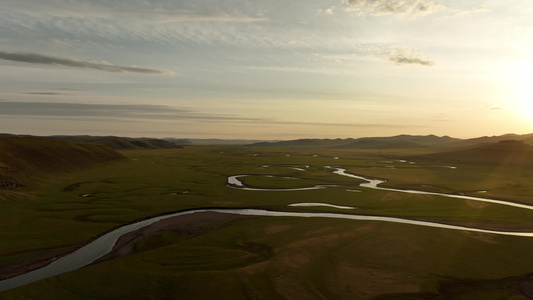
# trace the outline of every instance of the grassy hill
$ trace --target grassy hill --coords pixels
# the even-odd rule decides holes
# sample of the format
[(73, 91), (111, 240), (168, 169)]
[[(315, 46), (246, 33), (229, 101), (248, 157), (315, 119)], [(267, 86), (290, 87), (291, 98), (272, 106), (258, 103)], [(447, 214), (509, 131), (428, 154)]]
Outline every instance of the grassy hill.
[(522, 141), (510, 140), (506, 140), (495, 143), (487, 144), (466, 149), (415, 156), (414, 159), (432, 160), (434, 161), (456, 163), (468, 163), (494, 165), (505, 165), (528, 166), (533, 166), (533, 146), (529, 145)]
[(68, 142), (85, 143), (90, 143), (103, 145), (112, 149), (119, 150), (148, 149), (160, 149), (181, 148), (181, 146), (171, 142), (160, 139), (150, 138), (133, 138), (109, 136), (99, 137), (101, 136), (52, 136), (43, 138)]
[(0, 137), (0, 188), (13, 188), (27, 185), (31, 185), (36, 178), (41, 178), (56, 174), (61, 174), (79, 170), (97, 165), (105, 162), (126, 159), (121, 154), (104, 146), (95, 144), (86, 144), (70, 143), (36, 138), (18, 137)]

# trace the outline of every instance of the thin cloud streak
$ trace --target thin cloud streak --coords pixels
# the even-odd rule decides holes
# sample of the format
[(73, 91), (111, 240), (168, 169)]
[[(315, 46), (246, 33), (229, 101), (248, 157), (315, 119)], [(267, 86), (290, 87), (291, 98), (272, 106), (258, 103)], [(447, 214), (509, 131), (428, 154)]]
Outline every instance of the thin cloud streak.
[(491, 110), (504, 110), (509, 109), (509, 107), (502, 105), (491, 105), (487, 107)]
[[(342, 123), (320, 122), (314, 122), (282, 121), (277, 121), (272, 124), (291, 125), (297, 125), (316, 126), (339, 127), (367, 128), (409, 128), (414, 127), (411, 125), (386, 124), (374, 123)], [(428, 127), (426, 126), (417, 126), (420, 127)]]
[(50, 96), (63, 95), (70, 95), (67, 93), (51, 92), (26, 92), (21, 94), (36, 95), (41, 95), (45, 96), (52, 95)]
[(157, 11), (133, 12), (126, 12), (118, 13), (125, 17), (137, 20), (142, 19), (153, 22), (167, 23), (178, 22), (217, 22), (240, 23), (261, 22), (267, 20), (266, 18), (258, 17), (251, 17), (243, 15), (232, 15), (224, 13), (210, 14), (202, 14), (190, 11), (177, 10), (169, 11), (164, 11), (161, 10)]
[(78, 60), (70, 58), (50, 56), (34, 53), (0, 51), (0, 59), (4, 60), (28, 63), (72, 67), (92, 69), (109, 72), (122, 73), (140, 73), (150, 75), (174, 75), (174, 72), (165, 70), (160, 70), (137, 67), (114, 65), (103, 63), (96, 63)]
[(101, 122), (101, 120), (116, 122), (129, 122), (135, 120), (135, 122), (146, 121), (181, 121), (185, 120), (190, 121), (197, 121), (205, 123), (238, 123), (278, 125), (315, 126), (340, 127), (367, 128), (408, 128), (413, 126), (404, 126), (396, 124), (325, 122), (316, 122), (286, 121), (273, 119), (246, 117), (235, 115), (202, 113), (186, 109), (180, 109), (175, 107), (162, 105), (105, 104), (58, 103), (52, 102), (20, 102), (0, 101), (0, 115), (12, 118), (32, 116), (34, 117), (75, 120), (94, 121)]
[(92, 104), (70, 103), (40, 102), (16, 102), (6, 101), (0, 103), (0, 115), (9, 115), (55, 117), (80, 117), (103, 118), (111, 118), (168, 120), (193, 119), (197, 120), (210, 121), (230, 120), (231, 121), (257, 121), (258, 119), (219, 114), (205, 114), (197, 113), (193, 111), (164, 105), (145, 105), (123, 104)]

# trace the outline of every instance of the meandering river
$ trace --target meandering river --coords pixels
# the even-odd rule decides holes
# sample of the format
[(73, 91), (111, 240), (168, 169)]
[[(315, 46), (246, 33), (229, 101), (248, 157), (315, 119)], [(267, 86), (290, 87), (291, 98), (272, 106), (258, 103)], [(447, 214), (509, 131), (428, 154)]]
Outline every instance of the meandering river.
[[(278, 217), (323, 218), (343, 219), (363, 221), (374, 221), (398, 223), (446, 229), (523, 237), (533, 237), (533, 233), (527, 232), (514, 232), (490, 230), (429, 222), (390, 217), (357, 215), (353, 214), (329, 213), (311, 213), (275, 211), (252, 209), (199, 209), (158, 216), (120, 227), (103, 235), (75, 251), (53, 262), (46, 266), (19, 276), (0, 281), (0, 292), (11, 289), (43, 279), (81, 268), (90, 264), (110, 252), (118, 239), (123, 235), (161, 220), (184, 215), (203, 212), (212, 212), (253, 216)], [(378, 187), (385, 180), (372, 179), (348, 173), (342, 168), (326, 166), (336, 174), (366, 181), (360, 185), (361, 187), (398, 192), (434, 195), (453, 198), (486, 202), (511, 206), (527, 209), (533, 209), (533, 206), (505, 201), (485, 198), (410, 190), (404, 190)], [(232, 187), (248, 190), (291, 191), (325, 188), (332, 186), (323, 185), (297, 189), (257, 189), (246, 187), (238, 178), (249, 175), (236, 175), (228, 177), (227, 184)], [(291, 206), (306, 206), (310, 203), (296, 203)], [(320, 203), (319, 205), (335, 207), (331, 204)], [(341, 209), (346, 209), (351, 207), (337, 207)]]
[(389, 191), (405, 193), (420, 194), (441, 196), (451, 198), (455, 198), (469, 200), (479, 201), (484, 202), (504, 205), (533, 210), (533, 206), (529, 205), (512, 202), (503, 200), (491, 199), (487, 198), (477, 197), (462, 195), (448, 194), (432, 192), (413, 190), (407, 190), (388, 188), (379, 187), (378, 185), (385, 182), (385, 180), (367, 178), (365, 177), (352, 174), (346, 172), (346, 169), (334, 167), (326, 166), (326, 168), (334, 169), (333, 173), (340, 175), (363, 180), (368, 181), (359, 185), (362, 187), (374, 189)]

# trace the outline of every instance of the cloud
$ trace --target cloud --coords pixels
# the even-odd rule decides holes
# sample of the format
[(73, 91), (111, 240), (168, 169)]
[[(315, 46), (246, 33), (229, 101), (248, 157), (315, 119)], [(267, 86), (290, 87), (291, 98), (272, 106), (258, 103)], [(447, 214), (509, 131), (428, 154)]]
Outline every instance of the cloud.
[(332, 68), (310, 67), (288, 66), (247, 66), (244, 70), (251, 70), (264, 72), (265, 71), (275, 72), (290, 73), (305, 73), (312, 74), (333, 75), (350, 75), (355, 73), (356, 71), (352, 69), (340, 68)]
[(358, 12), (363, 12), (367, 6), (370, 6), (370, 4), (368, 4), (366, 0), (345, 0), (345, 4), (346, 8), (347, 11)]
[(314, 58), (321, 59), (319, 60), (333, 61), (338, 63), (342, 63), (342, 57), (340, 56), (324, 55), (317, 53), (315, 53), (313, 54)]
[(490, 10), (484, 6), (478, 6), (473, 9), (476, 12), (489, 12)]
[(442, 4), (437, 2), (422, 2), (418, 4), (418, 6), (413, 10), (419, 15), (425, 15), (432, 14), (445, 9), (447, 7)]
[[(266, 45), (279, 38), (276, 33), (264, 29), (264, 25), (269, 19), (261, 10), (263, 3), (240, 5), (236, 3), (218, 3), (223, 1), (162, 1), (128, 0), (107, 1), (93, 0), (57, 0), (41, 1), (19, 0), (2, 0), (2, 9), (0, 9), (0, 29), (20, 38), (31, 37), (39, 37), (54, 46), (73, 47), (108, 47), (118, 46), (127, 39), (137, 44), (145, 42), (176, 44), (182, 45), (183, 41), (191, 41), (195, 43), (212, 45), (218, 43), (247, 46), (251, 44)], [(272, 36), (269, 40), (265, 40), (265, 36)], [(286, 28), (281, 32), (285, 34)]]
[(405, 46), (394, 46), (389, 49), (388, 54), (388, 60), (398, 65), (402, 65), (415, 64), (426, 66), (431, 66), (437, 64), (433, 61), (428, 59), (422, 58), (417, 54), (413, 52), (413, 50)]
[(420, 58), (414, 57), (408, 57), (401, 55), (394, 55), (389, 58), (389, 60), (395, 63), (400, 65), (407, 64), (418, 64), (426, 66), (431, 66), (435, 64), (435, 62), (430, 60), (425, 60)]
[(28, 63), (72, 67), (94, 69), (108, 72), (127, 73), (139, 73), (151, 75), (174, 75), (174, 72), (169, 71), (127, 66), (112, 65), (107, 63), (98, 63), (83, 61), (65, 57), (58, 57), (39, 54), (35, 53), (17, 52), (0, 51), (0, 59), (4, 60)]
[(22, 94), (37, 95), (70, 95), (66, 93), (52, 92), (26, 92)]
[(238, 23), (247, 22), (258, 22), (266, 20), (263, 16), (250, 16), (233, 10), (230, 14), (217, 8), (217, 6), (207, 7), (190, 3), (180, 3), (180, 1), (165, 3), (158, 1), (136, 1), (132, 0), (124, 1), (93, 1), (89, 0), (79, 1), (63, 0), (41, 1), (4, 0), (6, 8), (12, 17), (21, 16), (35, 16), (41, 20), (46, 19), (79, 19), (83, 20), (92, 19), (100, 21), (113, 21), (118, 20), (122, 22), (126, 21), (141, 22), (167, 23), (172, 22), (234, 22)]
[(426, 66), (431, 66), (436, 64), (436, 62), (432, 60), (425, 58), (414, 50), (408, 46), (399, 44), (392, 45), (374, 44), (362, 44), (357, 47), (353, 54), (355, 56), (376, 56), (394, 63), (398, 65), (402, 65), (415, 64)]
[(317, 14), (320, 15), (324, 15), (331, 16), (335, 14), (334, 9), (335, 11), (335, 6), (332, 6), (332, 7), (325, 9), (319, 9)]
[(446, 8), (443, 4), (434, 1), (420, 0), (345, 0), (344, 2), (346, 11), (352, 14), (360, 16), (371, 15), (377, 16), (384, 15), (400, 15), (423, 16), (435, 13)]
[(117, 12), (124, 18), (135, 20), (143, 19), (152, 22), (164, 23), (181, 22), (223, 22), (238, 23), (261, 22), (267, 20), (265, 17), (252, 17), (240, 14), (214, 13), (203, 14), (192, 11), (176, 10), (169, 11), (167, 10), (151, 10), (153, 11), (123, 12)]
[(368, 61), (391, 64), (391, 62), (397, 65), (412, 65), (431, 66), (436, 65), (435, 61), (427, 58), (410, 47), (405, 45), (397, 44), (379, 44), (370, 43), (366, 44), (360, 44), (348, 51), (327, 51), (327, 54), (317, 53), (304, 53), (303, 57), (312, 63), (301, 63), (301, 61), (295, 59), (292, 63), (283, 65), (277, 64), (251, 65), (236, 67), (237, 70), (242, 71), (279, 72), (286, 73), (300, 73), (330, 75), (332, 76), (339, 75), (354, 75), (360, 72), (356, 66), (361, 61)]
[(202, 113), (187, 109), (181, 109), (176, 107), (163, 105), (108, 104), (57, 103), (53, 102), (22, 102), (0, 101), (0, 114), (1, 118), (41, 118), (65, 121), (121, 122), (165, 121), (195, 121), (200, 122), (204, 125), (208, 123), (238, 123), (272, 125), (295, 125), (363, 128), (408, 128), (412, 125), (405, 125), (377, 123), (354, 123), (332, 122), (314, 122), (281, 120), (266, 118), (257, 118), (243, 117), (236, 115)]
[(463, 16), (468, 15), (474, 13), (485, 13), (490, 11), (489, 9), (484, 6), (479, 6), (469, 9), (458, 10), (455, 14), (455, 16)]
[(74, 88), (58, 88), (55, 90), (70, 91), (84, 91), (84, 89)]
[(0, 101), (0, 115), (17, 116), (34, 116), (43, 117), (66, 118), (110, 119), (137, 120), (190, 120), (213, 121), (232, 121), (249, 122), (266, 121), (262, 119), (249, 118), (232, 115), (222, 114), (208, 114), (200, 113), (186, 109), (180, 109), (175, 107), (163, 105), (106, 104), (59, 103), (53, 102), (22, 102)]
[[(337, 123), (329, 122), (309, 122), (287, 121), (276, 121), (275, 124), (290, 125), (296, 125), (319, 126), (341, 127), (364, 128), (411, 128), (413, 125), (392, 124), (380, 123), (347, 123), (335, 122)], [(426, 126), (418, 126), (421, 127), (428, 127)]]

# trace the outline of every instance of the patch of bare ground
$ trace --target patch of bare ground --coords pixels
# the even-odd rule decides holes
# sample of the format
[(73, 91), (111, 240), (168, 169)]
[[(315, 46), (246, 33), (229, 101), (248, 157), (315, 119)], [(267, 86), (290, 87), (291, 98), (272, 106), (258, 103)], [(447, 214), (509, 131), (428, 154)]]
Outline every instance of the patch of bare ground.
[(254, 217), (230, 214), (211, 212), (201, 212), (168, 218), (154, 223), (150, 225), (128, 233), (120, 237), (111, 251), (111, 252), (94, 262), (96, 263), (129, 255), (136, 251), (135, 247), (140, 242), (146, 239), (154, 236), (158, 234), (162, 231), (172, 231), (182, 234), (184, 238), (201, 235), (221, 228), (232, 222), (239, 220), (254, 218)]

